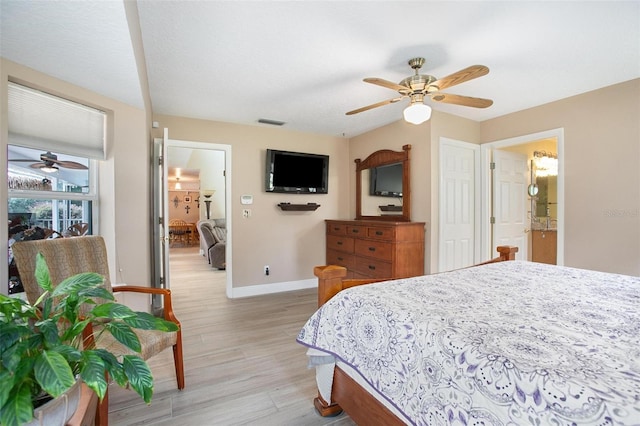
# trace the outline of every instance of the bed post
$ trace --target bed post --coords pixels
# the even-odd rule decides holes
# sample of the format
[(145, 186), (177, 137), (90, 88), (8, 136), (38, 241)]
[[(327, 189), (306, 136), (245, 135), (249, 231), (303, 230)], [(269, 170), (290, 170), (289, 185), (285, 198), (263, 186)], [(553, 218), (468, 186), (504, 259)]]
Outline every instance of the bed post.
[(316, 266), (314, 269), (314, 274), (318, 279), (318, 307), (320, 307), (340, 291), (342, 290), (342, 281), (347, 274), (346, 268), (334, 265), (329, 265), (327, 266)]
[(497, 250), (500, 254), (500, 261), (516, 260), (515, 259), (515, 255), (518, 251), (518, 247), (514, 246), (499, 246), (498, 245)]
[[(341, 266), (329, 265), (327, 266), (316, 266), (314, 269), (314, 274), (318, 279), (318, 307), (322, 306), (326, 302), (344, 288), (342, 282), (347, 274), (347, 269)], [(339, 415), (343, 410), (338, 404), (328, 402), (323, 399), (319, 391), (317, 396), (314, 400), (314, 406), (318, 412), (323, 417)]]

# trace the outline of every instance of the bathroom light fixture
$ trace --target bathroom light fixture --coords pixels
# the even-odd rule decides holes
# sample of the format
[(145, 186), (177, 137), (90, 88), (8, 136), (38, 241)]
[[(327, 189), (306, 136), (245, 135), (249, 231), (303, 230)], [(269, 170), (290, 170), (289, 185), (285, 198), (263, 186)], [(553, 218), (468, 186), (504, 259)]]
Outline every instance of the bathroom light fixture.
[(408, 122), (414, 124), (420, 124), (430, 119), (431, 113), (431, 107), (421, 102), (412, 102), (404, 111), (404, 119)]
[(533, 157), (534, 165), (535, 163), (536, 175), (538, 177), (553, 176), (557, 176), (558, 172), (558, 165), (557, 154), (549, 153), (545, 151), (534, 151)]

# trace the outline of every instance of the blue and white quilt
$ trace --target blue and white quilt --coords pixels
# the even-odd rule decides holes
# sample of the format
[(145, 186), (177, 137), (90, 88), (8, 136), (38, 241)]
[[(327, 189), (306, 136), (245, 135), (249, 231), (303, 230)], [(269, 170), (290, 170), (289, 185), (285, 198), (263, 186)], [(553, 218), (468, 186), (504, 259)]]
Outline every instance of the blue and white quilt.
[(417, 425), (640, 425), (640, 278), (522, 261), (509, 261), (433, 275), (360, 286), (341, 291), (314, 314), (299, 333), (297, 342), (332, 355), (355, 369), (379, 394)]

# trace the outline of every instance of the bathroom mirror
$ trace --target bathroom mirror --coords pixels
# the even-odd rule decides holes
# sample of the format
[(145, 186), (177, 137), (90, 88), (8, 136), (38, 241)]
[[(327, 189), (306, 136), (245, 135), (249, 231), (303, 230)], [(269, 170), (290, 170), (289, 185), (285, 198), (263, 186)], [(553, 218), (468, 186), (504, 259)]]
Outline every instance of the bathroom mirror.
[[(374, 152), (364, 160), (356, 159), (356, 220), (366, 220), (411, 221), (410, 206), (411, 201), (410, 184), (410, 176), (409, 153), (412, 145), (403, 145), (403, 151), (381, 150)], [(392, 194), (376, 195), (371, 195), (372, 171), (379, 173), (383, 170), (394, 170), (399, 163), (401, 165), (402, 183), (401, 198), (396, 190), (393, 198), (388, 196)]]
[(543, 151), (535, 151), (531, 166), (532, 174), (532, 181), (528, 188), (528, 193), (532, 201), (532, 224), (535, 229), (555, 229), (557, 222), (557, 155)]

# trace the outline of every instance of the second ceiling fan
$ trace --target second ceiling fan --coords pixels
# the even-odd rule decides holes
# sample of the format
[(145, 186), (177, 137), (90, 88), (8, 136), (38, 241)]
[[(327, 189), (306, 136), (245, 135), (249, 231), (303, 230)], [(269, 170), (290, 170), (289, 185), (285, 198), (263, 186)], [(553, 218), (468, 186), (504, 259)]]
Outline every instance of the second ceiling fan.
[(57, 171), (60, 167), (79, 170), (87, 170), (88, 168), (86, 165), (73, 161), (58, 160), (57, 155), (49, 151), (45, 153), (40, 154), (40, 161), (29, 159), (9, 159), (10, 162), (31, 162), (30, 167), (50, 173)]
[(410, 98), (410, 106), (404, 111), (405, 120), (417, 124), (427, 121), (430, 117), (431, 108), (423, 103), (426, 96), (433, 101), (478, 108), (485, 108), (492, 105), (494, 101), (487, 99), (444, 93), (440, 91), (456, 85), (488, 74), (489, 68), (482, 65), (474, 65), (440, 79), (433, 76), (419, 73), (420, 68), (425, 64), (425, 58), (413, 58), (408, 61), (409, 66), (414, 70), (415, 74), (404, 79), (399, 83), (394, 83), (390, 81), (378, 78), (364, 78), (365, 82), (396, 90), (400, 96), (363, 107), (347, 112), (346, 115), (351, 115), (400, 101), (406, 98)]

